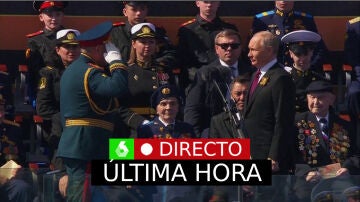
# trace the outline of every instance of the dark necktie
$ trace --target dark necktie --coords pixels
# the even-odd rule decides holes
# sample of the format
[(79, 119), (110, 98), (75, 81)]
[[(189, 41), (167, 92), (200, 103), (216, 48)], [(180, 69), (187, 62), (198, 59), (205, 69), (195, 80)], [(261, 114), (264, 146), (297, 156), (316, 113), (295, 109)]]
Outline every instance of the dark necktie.
[(322, 135), (323, 138), (326, 143), (328, 143), (329, 139), (328, 132), (329, 132), (328, 123), (327, 119), (323, 118), (322, 117), (319, 121), (321, 125)]
[(238, 75), (237, 71), (238, 73), (237, 67), (231, 66), (230, 68), (231, 70), (232, 78), (234, 78), (238, 76)]
[(258, 84), (260, 75), (261, 73), (260, 69), (258, 69), (255, 75), (254, 79), (251, 84), (250, 93), (250, 98), (253, 94), (253, 93), (255, 90)]

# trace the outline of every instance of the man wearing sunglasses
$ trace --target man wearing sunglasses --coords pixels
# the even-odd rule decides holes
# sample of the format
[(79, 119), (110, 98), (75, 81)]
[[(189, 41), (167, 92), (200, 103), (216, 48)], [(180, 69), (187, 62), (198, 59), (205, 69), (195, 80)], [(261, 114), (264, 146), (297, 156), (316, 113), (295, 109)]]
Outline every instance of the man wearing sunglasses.
[(241, 42), (240, 35), (235, 31), (231, 29), (227, 29), (217, 34), (214, 41), (215, 47), (215, 51), (217, 55), (217, 59), (211, 63), (200, 68), (196, 73), (194, 81), (191, 86), (186, 101), (184, 120), (193, 125), (196, 135), (200, 136), (203, 132), (203, 136), (207, 136), (207, 132), (210, 125), (211, 117), (222, 112), (224, 108), (224, 99), (221, 97), (230, 97), (228, 87), (232, 79), (240, 75), (250, 75), (253, 70), (242, 62), (239, 58), (241, 54)]

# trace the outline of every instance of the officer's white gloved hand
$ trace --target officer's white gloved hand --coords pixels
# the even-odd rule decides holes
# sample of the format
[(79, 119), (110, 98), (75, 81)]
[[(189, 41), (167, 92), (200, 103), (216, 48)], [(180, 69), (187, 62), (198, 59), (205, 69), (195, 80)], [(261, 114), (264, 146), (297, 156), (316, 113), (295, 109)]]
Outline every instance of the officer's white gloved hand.
[(112, 43), (110, 42), (108, 42), (105, 44), (106, 50), (108, 52), (104, 53), (104, 57), (106, 61), (106, 62), (110, 64), (112, 62), (116, 60), (120, 60), (122, 59), (121, 56), (119, 49)]

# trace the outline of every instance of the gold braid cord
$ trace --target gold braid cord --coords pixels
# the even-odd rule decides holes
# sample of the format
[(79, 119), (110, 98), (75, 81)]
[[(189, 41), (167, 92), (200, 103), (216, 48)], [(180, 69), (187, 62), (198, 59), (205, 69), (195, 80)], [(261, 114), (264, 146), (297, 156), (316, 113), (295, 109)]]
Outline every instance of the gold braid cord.
[[(93, 67), (89, 68), (88, 68), (85, 74), (84, 79), (84, 86), (86, 95), (89, 101), (89, 103), (92, 109), (95, 113), (100, 115), (104, 115), (108, 113), (114, 112), (119, 106), (119, 102), (118, 101), (116, 98), (109, 101), (109, 104), (106, 110), (102, 109), (91, 99), (90, 94), (88, 82), (88, 78), (90, 73), (92, 69), (96, 69)], [(113, 109), (112, 108), (113, 100), (115, 103), (115, 105)]]

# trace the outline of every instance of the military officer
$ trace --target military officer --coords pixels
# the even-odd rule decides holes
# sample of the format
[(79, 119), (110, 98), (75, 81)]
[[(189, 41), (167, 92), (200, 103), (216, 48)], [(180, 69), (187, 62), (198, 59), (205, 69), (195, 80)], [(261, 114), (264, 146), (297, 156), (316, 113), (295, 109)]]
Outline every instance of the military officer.
[(313, 55), (315, 48), (317, 44), (321, 39), (320, 35), (314, 32), (305, 30), (299, 30), (288, 33), (280, 39), (286, 45), (289, 50), (290, 56), (294, 62), (291, 66), (285, 66), (284, 69), (291, 74), (291, 75), (296, 87), (296, 98), (295, 102), (296, 106), (296, 112), (303, 112), (308, 111), (306, 96), (306, 92), (305, 91), (307, 87), (312, 81), (319, 80), (325, 78), (320, 74), (311, 69), (311, 59)]
[(127, 93), (127, 68), (121, 60), (121, 56), (117, 48), (112, 44), (108, 42), (109, 34), (112, 28), (112, 22), (104, 22), (83, 33), (77, 38), (82, 49), (80, 57), (66, 68), (60, 80), (60, 108), (62, 117), (64, 120), (64, 126), (58, 148), (58, 157), (62, 157), (68, 176), (68, 186), (66, 192), (68, 201), (87, 201), (89, 196), (89, 187), (83, 186), (90, 184), (87, 171), (89, 164), (92, 159), (108, 159), (108, 139), (112, 136), (114, 127), (113, 120), (113, 113), (120, 103), (116, 98), (121, 96)]
[(220, 5), (220, 1), (196, 1), (196, 5), (199, 9), (199, 14), (197, 14), (195, 18), (182, 24), (178, 31), (178, 44), (177, 52), (180, 66), (182, 70), (182, 87), (187, 87), (194, 79), (196, 70), (200, 68), (201, 66), (209, 64), (218, 58), (215, 52), (215, 36), (221, 31), (225, 29), (232, 29), (238, 31), (235, 25), (223, 21), (217, 14), (217, 10)]
[[(312, 15), (302, 12), (294, 11), (294, 1), (275, 1), (275, 9), (268, 11), (260, 13), (254, 16), (252, 27), (252, 33), (254, 34), (260, 31), (264, 31), (268, 30), (280, 38), (286, 34), (292, 31), (301, 30), (307, 30), (312, 31), (317, 33), (318, 31)], [(321, 69), (322, 65), (327, 53), (327, 48), (322, 40), (315, 49), (312, 61), (313, 68)], [(284, 46), (280, 46), (278, 57), (279, 62), (285, 65), (293, 64), (289, 54), (286, 50)]]
[(358, 152), (354, 139), (354, 131), (350, 124), (336, 115), (332, 109), (335, 100), (335, 96), (332, 91), (333, 87), (328, 81), (320, 80), (310, 83), (306, 90), (309, 111), (296, 115), (295, 120), (295, 124), (299, 133), (295, 134), (296, 142), (294, 150), (296, 151), (295, 160), (296, 164), (295, 169), (296, 181), (294, 187), (295, 195), (298, 201), (310, 201), (311, 190), (318, 181), (323, 177), (318, 168), (330, 164), (339, 163), (340, 167), (336, 169), (334, 175), (341, 178), (335, 179), (337, 186), (342, 186), (333, 189), (345, 188), (353, 186), (350, 179), (345, 177), (349, 174), (358, 175), (360, 170)]
[(40, 21), (44, 24), (44, 28), (42, 30), (26, 35), (28, 39), (27, 44), (28, 48), (26, 50), (26, 59), (29, 71), (26, 83), (27, 83), (28, 87), (27, 98), (26, 102), (32, 104), (35, 99), (36, 95), (38, 82), (40, 78), (39, 74), (39, 70), (47, 65), (56, 66), (62, 65), (60, 58), (56, 56), (55, 48), (56, 34), (58, 30), (63, 29), (62, 23), (64, 16), (64, 9), (68, 3), (60, 1), (34, 1), (33, 8), (39, 13), (39, 17)]
[(65, 29), (57, 32), (56, 46), (55, 49), (58, 56), (62, 60), (62, 65), (58, 66), (47, 66), (42, 68), (39, 73), (41, 77), (38, 87), (36, 102), (36, 106), (37, 114), (43, 118), (42, 128), (49, 147), (49, 157), (52, 163), (55, 167), (55, 169), (64, 170), (61, 160), (54, 157), (58, 146), (62, 130), (60, 111), (60, 79), (62, 74), (66, 67), (80, 56), (80, 48), (79, 43), (74, 38), (80, 34), (79, 30), (69, 29)]
[[(127, 62), (129, 58), (132, 47), (131, 42), (131, 28), (135, 25), (141, 23), (147, 22), (146, 18), (148, 13), (148, 2), (144, 1), (123, 1), (124, 6), (123, 11), (124, 16), (127, 18), (126, 22), (118, 22), (114, 23), (114, 27), (111, 33), (111, 40), (120, 51), (123, 58), (123, 61)], [(166, 34), (166, 30), (161, 27), (156, 27), (157, 41), (157, 52), (155, 58), (157, 62), (165, 64), (170, 66), (174, 66), (176, 61), (175, 54), (175, 50)]]
[(131, 28), (132, 44), (132, 51), (128, 63), (129, 67), (128, 70), (129, 92), (130, 96), (126, 102), (127, 106), (132, 108), (136, 112), (149, 118), (154, 118), (148, 115), (154, 115), (154, 110), (150, 106), (148, 99), (155, 90), (159, 87), (166, 84), (173, 84), (175, 83), (173, 74), (170, 67), (159, 63), (154, 59), (156, 48), (156, 29), (154, 25), (150, 23), (139, 23)]

